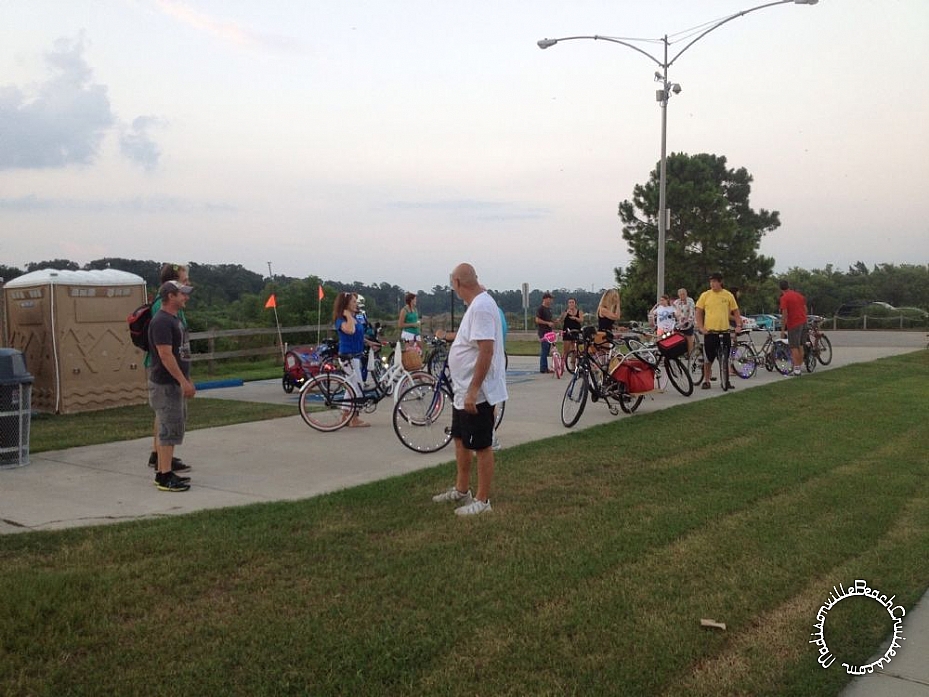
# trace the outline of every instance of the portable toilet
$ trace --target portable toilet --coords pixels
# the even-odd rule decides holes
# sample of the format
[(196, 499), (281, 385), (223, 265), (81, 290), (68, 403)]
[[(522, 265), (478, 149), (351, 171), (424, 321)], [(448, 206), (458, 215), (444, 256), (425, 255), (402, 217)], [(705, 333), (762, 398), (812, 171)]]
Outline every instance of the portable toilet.
[(7, 345), (23, 352), (28, 370), (33, 377), (32, 407), (35, 411), (68, 414), (147, 402), (147, 381), (143, 362), (145, 354), (131, 343), (126, 317), (148, 299), (145, 280), (138, 275), (113, 269), (78, 271), (44, 269), (22, 275), (4, 284), (4, 301), (7, 321)]

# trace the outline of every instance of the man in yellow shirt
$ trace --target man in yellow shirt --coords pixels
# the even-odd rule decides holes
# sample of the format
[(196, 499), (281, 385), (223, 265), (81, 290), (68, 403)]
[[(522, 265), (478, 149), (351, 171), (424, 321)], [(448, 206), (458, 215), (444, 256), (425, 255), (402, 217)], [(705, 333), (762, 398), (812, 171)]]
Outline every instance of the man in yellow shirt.
[[(736, 332), (742, 329), (742, 320), (735, 297), (729, 291), (724, 289), (722, 284), (723, 278), (721, 273), (712, 273), (709, 279), (710, 289), (701, 294), (696, 304), (696, 322), (697, 330), (705, 335), (704, 344), (706, 354), (703, 369), (703, 380), (702, 389), (709, 389), (713, 364), (722, 351), (724, 356), (728, 356), (731, 350), (730, 327), (730, 316), (734, 319)], [(722, 371), (720, 380), (725, 389), (731, 389), (727, 369)]]

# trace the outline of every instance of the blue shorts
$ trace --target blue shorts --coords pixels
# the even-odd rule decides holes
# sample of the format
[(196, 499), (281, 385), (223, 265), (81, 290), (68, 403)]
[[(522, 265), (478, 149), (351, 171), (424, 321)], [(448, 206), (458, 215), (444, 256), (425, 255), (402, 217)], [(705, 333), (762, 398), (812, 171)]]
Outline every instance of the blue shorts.
[(493, 439), (494, 421), (494, 407), (487, 402), (477, 404), (477, 414), (471, 414), (464, 410), (453, 409), (451, 432), (452, 437), (461, 440), (464, 447), (470, 450), (481, 450), (491, 447)]
[(183, 394), (181, 386), (177, 384), (160, 384), (149, 381), (149, 402), (155, 413), (158, 424), (158, 442), (162, 445), (181, 445), (185, 434), (187, 410), (187, 401)]

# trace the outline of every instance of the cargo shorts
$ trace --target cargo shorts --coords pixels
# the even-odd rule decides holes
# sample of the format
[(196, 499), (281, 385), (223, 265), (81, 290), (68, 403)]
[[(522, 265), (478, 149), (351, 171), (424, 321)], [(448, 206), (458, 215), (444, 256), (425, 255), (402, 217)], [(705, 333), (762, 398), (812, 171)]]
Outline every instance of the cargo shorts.
[(177, 384), (161, 384), (149, 381), (149, 403), (155, 413), (158, 424), (158, 440), (161, 445), (181, 445), (185, 435), (187, 411), (187, 401), (183, 394), (181, 386)]

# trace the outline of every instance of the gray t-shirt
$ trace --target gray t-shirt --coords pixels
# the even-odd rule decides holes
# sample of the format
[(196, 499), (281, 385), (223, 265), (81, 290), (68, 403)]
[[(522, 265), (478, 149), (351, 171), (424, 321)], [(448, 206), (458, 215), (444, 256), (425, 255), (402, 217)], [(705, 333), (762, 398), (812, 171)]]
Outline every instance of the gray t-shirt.
[(190, 353), (189, 333), (180, 318), (162, 309), (152, 319), (149, 325), (149, 344), (151, 348), (152, 362), (150, 378), (155, 384), (178, 384), (177, 380), (166, 370), (161, 360), (156, 347), (160, 345), (171, 345), (172, 353), (185, 377), (189, 377)]

